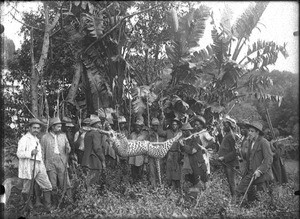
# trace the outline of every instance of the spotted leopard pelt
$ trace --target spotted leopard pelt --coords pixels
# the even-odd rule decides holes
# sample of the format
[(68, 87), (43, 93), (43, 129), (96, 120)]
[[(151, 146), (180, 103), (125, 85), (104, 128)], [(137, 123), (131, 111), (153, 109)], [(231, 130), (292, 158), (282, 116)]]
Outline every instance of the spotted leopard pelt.
[(107, 131), (99, 130), (101, 133), (108, 134), (110, 139), (113, 143), (113, 149), (117, 152), (119, 156), (123, 157), (127, 157), (141, 155), (147, 155), (154, 158), (163, 158), (171, 147), (174, 142), (175, 142), (181, 137), (182, 133), (180, 132), (173, 138), (163, 142), (151, 142), (146, 140), (142, 141), (136, 140), (131, 140), (127, 139), (125, 135), (116, 132), (112, 130), (111, 131)]

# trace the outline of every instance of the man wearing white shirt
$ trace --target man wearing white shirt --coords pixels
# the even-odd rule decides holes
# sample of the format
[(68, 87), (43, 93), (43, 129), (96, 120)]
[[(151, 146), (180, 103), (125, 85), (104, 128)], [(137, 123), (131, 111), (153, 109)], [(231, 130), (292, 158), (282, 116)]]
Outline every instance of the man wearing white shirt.
[[(19, 159), (18, 178), (24, 179), (23, 184), (22, 195), (25, 202), (28, 198), (32, 177), (33, 170), (34, 166), (34, 158), (36, 154), (34, 178), (40, 187), (44, 192), (45, 204), (45, 208), (49, 209), (51, 205), (51, 196), (52, 186), (49, 180), (43, 160), (41, 146), (37, 135), (40, 131), (41, 125), (44, 125), (37, 119), (31, 119), (29, 122), (29, 131), (20, 139), (18, 143), (17, 156)], [(32, 208), (32, 203), (30, 202), (28, 207)]]

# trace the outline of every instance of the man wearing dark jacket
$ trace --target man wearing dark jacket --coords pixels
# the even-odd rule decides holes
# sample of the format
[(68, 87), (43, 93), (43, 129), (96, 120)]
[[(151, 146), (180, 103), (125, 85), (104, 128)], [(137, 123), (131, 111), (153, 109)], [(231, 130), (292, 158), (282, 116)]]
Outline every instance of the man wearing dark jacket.
[(232, 131), (235, 127), (235, 122), (232, 118), (228, 117), (224, 119), (223, 126), (223, 130), (225, 134), (222, 140), (218, 154), (219, 154), (219, 158), (218, 158), (221, 162), (227, 179), (232, 197), (236, 196), (235, 195), (235, 179), (234, 168), (239, 165), (238, 164), (237, 153), (235, 147), (236, 142)]
[(102, 127), (100, 118), (92, 118), (90, 124), (92, 128), (92, 129), (85, 134), (84, 141), (84, 147), (85, 145), (81, 166), (82, 164), (83, 168), (87, 171), (87, 184), (88, 188), (91, 184), (99, 183), (99, 178), (101, 170), (106, 168), (105, 158), (104, 153), (104, 144), (107, 143), (103, 141), (103, 136), (96, 128), (100, 129)]
[(266, 183), (270, 182), (273, 178), (272, 170), (271, 169), (271, 165), (273, 160), (270, 145), (270, 143), (263, 137), (262, 124), (256, 121), (248, 125), (250, 143), (246, 157), (247, 165), (246, 175), (242, 179), (236, 190), (238, 198), (245, 193), (249, 184), (250, 184), (252, 177), (254, 178), (253, 182), (249, 188), (247, 195), (248, 197), (248, 201), (251, 202), (257, 200), (256, 193), (256, 188), (259, 190), (266, 190)]
[[(188, 155), (188, 160), (184, 162), (184, 166), (187, 166), (185, 162), (189, 162), (192, 172), (192, 174), (188, 174), (186, 175), (188, 179), (193, 185), (198, 192), (201, 187), (201, 183), (200, 180), (204, 183), (202, 188), (205, 188), (205, 184), (207, 181), (207, 169), (201, 148), (199, 146), (199, 138), (191, 138), (180, 142), (182, 147), (181, 147), (184, 152)], [(183, 136), (188, 138), (191, 134), (191, 130), (193, 129), (189, 123), (187, 123), (182, 126)]]

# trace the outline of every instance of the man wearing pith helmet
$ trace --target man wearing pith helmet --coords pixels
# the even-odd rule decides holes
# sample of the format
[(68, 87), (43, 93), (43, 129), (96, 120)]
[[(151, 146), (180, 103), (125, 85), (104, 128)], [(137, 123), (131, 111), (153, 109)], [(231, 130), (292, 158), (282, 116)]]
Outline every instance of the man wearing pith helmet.
[(242, 179), (236, 190), (238, 197), (241, 197), (245, 192), (253, 176), (254, 180), (249, 189), (247, 194), (248, 196), (248, 203), (258, 199), (256, 193), (256, 189), (261, 190), (266, 188), (267, 183), (273, 180), (273, 176), (271, 168), (272, 160), (273, 162), (272, 154), (269, 142), (263, 137), (263, 129), (262, 131), (263, 126), (260, 122), (255, 121), (247, 125), (249, 132), (249, 136), (250, 144), (247, 153), (246, 157), (247, 165), (246, 175)]
[(221, 162), (224, 170), (233, 200), (234, 202), (235, 194), (235, 174), (234, 169), (239, 165), (238, 161), (237, 152), (235, 148), (236, 143), (233, 131), (235, 128), (236, 124), (235, 120), (228, 116), (223, 120), (223, 130), (225, 135), (224, 136), (222, 141), (218, 152), (219, 158), (218, 158)]
[[(42, 154), (42, 150), (39, 139), (38, 140), (37, 136), (43, 123), (37, 119), (34, 118), (29, 120), (29, 131), (19, 140), (18, 144), (17, 153), (17, 157), (19, 158), (18, 177), (24, 179), (23, 184), (22, 194), (24, 201), (27, 201), (29, 195), (32, 176), (33, 168), (35, 164), (35, 170), (34, 174), (35, 180), (40, 187), (44, 191), (45, 206), (47, 210), (50, 210), (51, 202), (51, 196), (52, 186), (49, 180), (44, 163)], [(32, 208), (32, 203), (30, 202), (28, 206)]]
[(62, 125), (62, 121), (57, 117), (53, 117), (55, 118), (50, 119), (49, 126), (49, 132), (44, 135), (41, 140), (41, 145), (42, 145), (45, 164), (49, 178), (53, 188), (54, 194), (54, 199), (58, 199), (58, 189), (63, 190), (66, 184), (67, 194), (71, 199), (71, 186), (68, 174), (67, 168), (68, 156), (71, 150), (71, 148), (68, 140), (66, 134), (61, 131)]

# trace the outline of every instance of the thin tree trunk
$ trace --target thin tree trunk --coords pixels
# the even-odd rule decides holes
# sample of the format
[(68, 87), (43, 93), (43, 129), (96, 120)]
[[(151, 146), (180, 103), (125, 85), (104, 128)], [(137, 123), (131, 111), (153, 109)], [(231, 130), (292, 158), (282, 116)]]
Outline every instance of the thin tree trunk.
[(31, 102), (31, 110), (34, 116), (37, 117), (38, 117), (38, 90), (37, 86), (39, 81), (39, 76), (35, 70), (34, 52), (33, 47), (34, 47), (33, 38), (33, 28), (31, 28), (31, 44), (30, 48), (31, 60), (31, 97), (32, 95)]
[(73, 105), (75, 105), (75, 99), (79, 84), (82, 72), (83, 66), (82, 67), (82, 62), (79, 60), (78, 60), (75, 65), (75, 75), (74, 73), (72, 84), (69, 90), (68, 94), (66, 98), (66, 102), (68, 102), (72, 104)]

